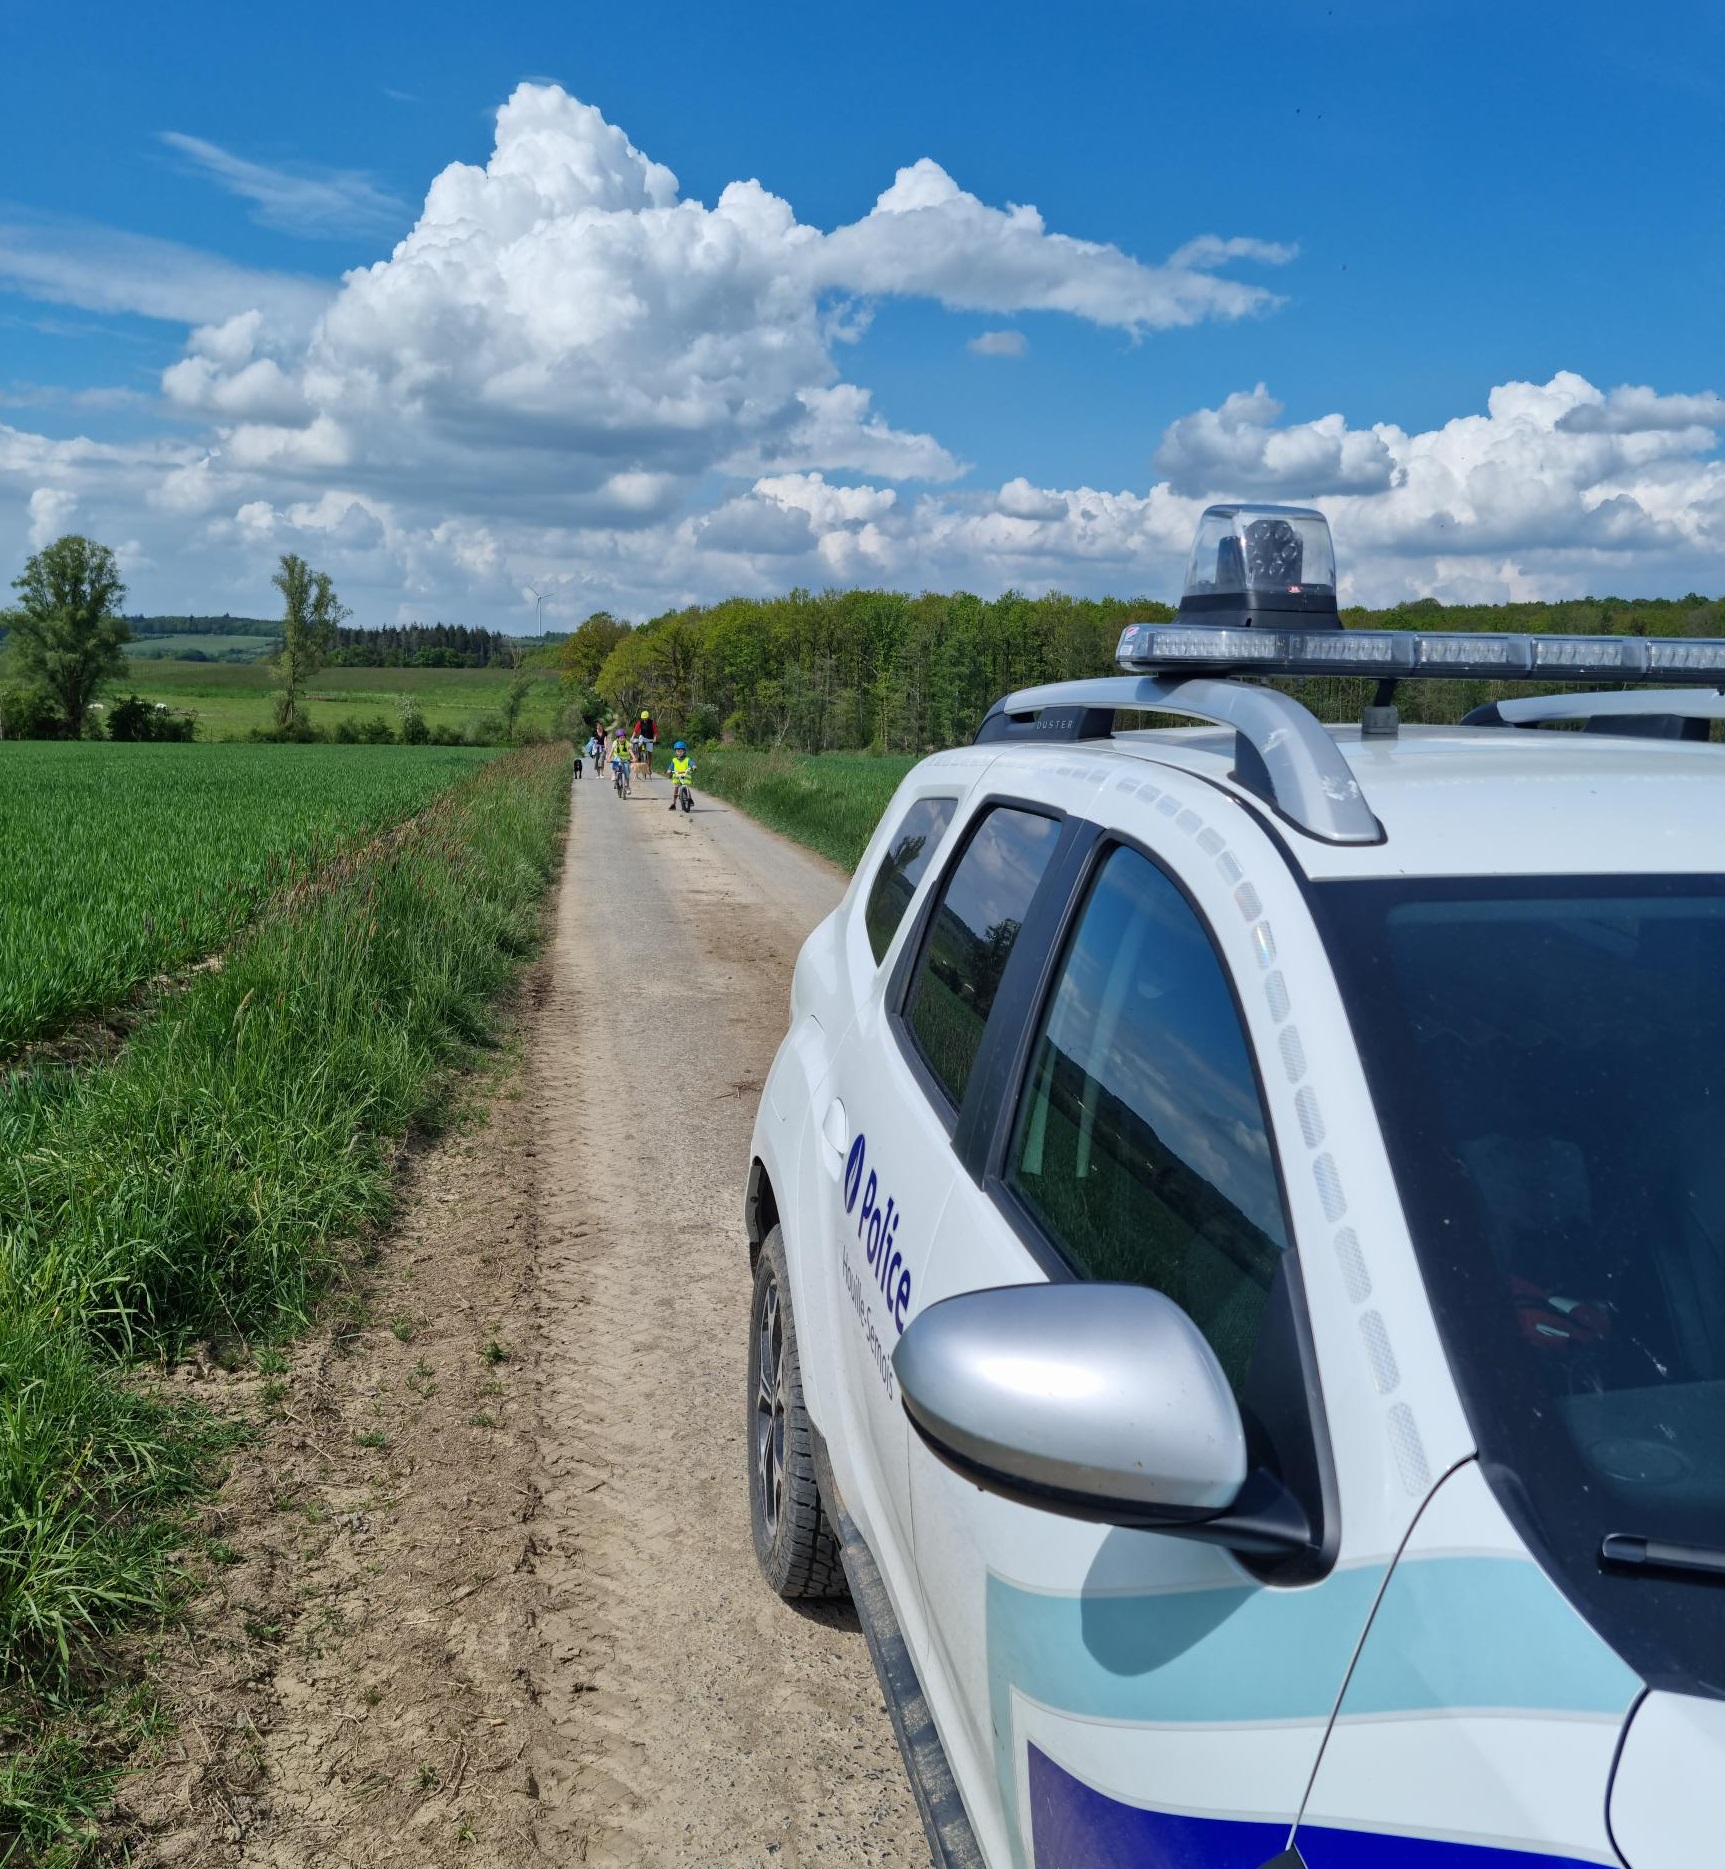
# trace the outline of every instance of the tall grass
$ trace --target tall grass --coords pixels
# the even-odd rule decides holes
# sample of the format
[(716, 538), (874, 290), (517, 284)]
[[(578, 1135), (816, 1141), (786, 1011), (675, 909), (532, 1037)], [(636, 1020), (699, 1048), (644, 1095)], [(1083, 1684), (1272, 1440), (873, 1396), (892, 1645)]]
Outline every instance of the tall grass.
[(765, 824), (812, 849), (847, 870), (854, 869), (897, 786), (916, 761), (915, 756), (848, 753), (799, 754), (710, 745), (699, 752), (696, 784), (735, 804)]
[(275, 900), (239, 939), (221, 971), (204, 974), (141, 1029), (114, 1063), (80, 1074), (45, 1068), (14, 1072), (0, 1091), (0, 1738), (0, 1852), (77, 1839), (100, 1760), (71, 1772), (55, 1710), (101, 1692), (102, 1637), (116, 1626), (163, 1612), (173, 1581), (167, 1559), (176, 1513), (218, 1437), (201, 1417), (148, 1398), (127, 1379), (128, 1359), (177, 1349), (204, 1332), (264, 1339), (299, 1327), (334, 1268), (341, 1237), (389, 1208), (394, 1140), (435, 1118), (451, 1074), (488, 1036), (488, 1001), (536, 939), (539, 902), (554, 871), (567, 794), (567, 750), (529, 750), (489, 766), (390, 835)]

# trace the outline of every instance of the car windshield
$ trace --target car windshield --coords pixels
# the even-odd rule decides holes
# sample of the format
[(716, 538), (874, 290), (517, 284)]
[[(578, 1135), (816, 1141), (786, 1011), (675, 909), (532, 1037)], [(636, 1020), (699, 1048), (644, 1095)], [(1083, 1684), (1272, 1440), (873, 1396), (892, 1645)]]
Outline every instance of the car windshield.
[(1679, 1572), (1628, 1572), (1600, 1558), (1608, 1535), (1714, 1549), (1725, 1543), (1725, 879), (1666, 878), (1466, 879), (1324, 884), (1317, 892), (1413, 1237), (1488, 1478), (1529, 1542), (1607, 1639), (1652, 1681), (1686, 1690), (1725, 1695), (1725, 1588)]

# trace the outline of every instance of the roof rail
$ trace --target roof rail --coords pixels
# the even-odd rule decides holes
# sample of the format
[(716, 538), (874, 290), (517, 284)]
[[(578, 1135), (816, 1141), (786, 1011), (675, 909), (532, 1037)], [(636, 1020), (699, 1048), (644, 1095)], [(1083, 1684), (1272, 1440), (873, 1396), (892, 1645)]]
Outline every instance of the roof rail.
[(1152, 676), (1124, 676), (1050, 684), (1013, 693), (990, 709), (976, 735), (977, 744), (1015, 740), (1076, 740), (1108, 737), (1116, 710), (1149, 711), (1184, 715), (1236, 729), (1235, 781), (1259, 796), (1294, 827), (1322, 841), (1346, 846), (1384, 842), (1384, 831), (1367, 804), (1356, 777), (1331, 736), (1300, 703), (1278, 691), (1213, 679), (1167, 680)]
[(1466, 726), (1536, 727), (1540, 722), (1582, 720), (1592, 731), (1647, 737), (1706, 740), (1708, 720), (1725, 719), (1725, 693), (1666, 689), (1638, 690), (1525, 696), (1486, 703), (1468, 712), (1459, 723)]

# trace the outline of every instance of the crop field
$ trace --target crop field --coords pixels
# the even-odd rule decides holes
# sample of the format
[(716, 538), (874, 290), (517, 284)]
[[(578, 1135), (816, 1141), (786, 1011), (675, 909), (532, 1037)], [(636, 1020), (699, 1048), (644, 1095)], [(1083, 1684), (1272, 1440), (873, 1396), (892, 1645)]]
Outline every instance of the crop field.
[(225, 959), (147, 1009), (118, 1055), (76, 1068), (39, 1059), (0, 1072), (0, 1864), (85, 1862), (119, 1770), (158, 1726), (149, 1689), (110, 1638), (169, 1616), (206, 1537), (192, 1516), (237, 1428), (132, 1371), (217, 1330), (260, 1349), (299, 1330), (342, 1271), (356, 1231), (390, 1212), (397, 1139), (441, 1120), (458, 1073), (491, 1043), (494, 1000), (538, 938), (544, 892), (558, 870), (569, 788), (566, 744), (498, 756), (436, 747), (0, 745), (0, 986), (14, 1037), (79, 997), (94, 1005), (154, 967), (223, 940)]
[(401, 821), (494, 754), (464, 748), (406, 747), (123, 745), (30, 742), (0, 744), (0, 1058), (122, 999), (139, 984), (223, 946), (271, 892), (316, 863)]
[(915, 756), (828, 752), (819, 754), (769, 753), (737, 747), (709, 746), (698, 751), (696, 784), (733, 803), (772, 828), (814, 850), (849, 871), (855, 867), (896, 788), (916, 762)]
[[(428, 726), (462, 732), (502, 707), (513, 673), (505, 667), (473, 669), (327, 667), (314, 676), (307, 695), (313, 726), (325, 730), (382, 717), (395, 728), (399, 697), (410, 693), (418, 702)], [(281, 683), (271, 663), (190, 662), (137, 656), (115, 692), (131, 691), (194, 717), (200, 740), (237, 739), (272, 725), (272, 698)], [(554, 673), (535, 681), (522, 713), (522, 728), (549, 732), (564, 703)], [(225, 638), (206, 638), (205, 646), (212, 655)]]

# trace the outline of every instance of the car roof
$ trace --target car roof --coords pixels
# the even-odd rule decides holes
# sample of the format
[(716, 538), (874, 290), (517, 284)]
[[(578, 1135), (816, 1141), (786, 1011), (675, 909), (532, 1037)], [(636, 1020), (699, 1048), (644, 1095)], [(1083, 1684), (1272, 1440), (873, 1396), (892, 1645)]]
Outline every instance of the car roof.
[(1328, 728), (1386, 835), (1371, 846), (1329, 844), (1282, 820), (1234, 778), (1235, 735), (1209, 728), (1120, 732), (1106, 739), (1047, 747), (1049, 753), (1151, 761), (1178, 767), (1232, 792), (1273, 822), (1294, 863), (1312, 880), (1412, 875), (1725, 873), (1725, 745), (1537, 729), (1403, 726), (1395, 737), (1363, 739), (1355, 725)]

